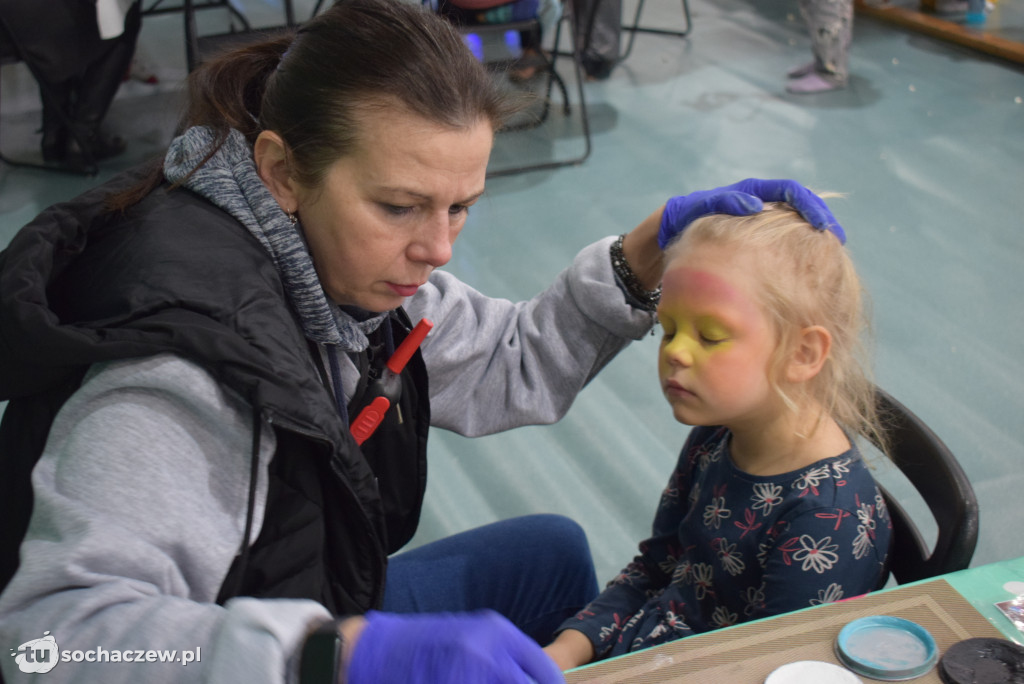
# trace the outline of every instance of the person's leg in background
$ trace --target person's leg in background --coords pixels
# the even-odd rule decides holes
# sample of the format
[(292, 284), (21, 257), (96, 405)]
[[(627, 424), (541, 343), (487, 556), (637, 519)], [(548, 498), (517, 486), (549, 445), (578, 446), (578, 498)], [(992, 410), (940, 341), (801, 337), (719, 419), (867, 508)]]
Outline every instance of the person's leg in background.
[(541, 645), (549, 643), (556, 628), (597, 596), (598, 588), (593, 562), (584, 531), (574, 521), (558, 515), (532, 515), (501, 521), (457, 534), (393, 556), (389, 561), (386, 590), (382, 610), (400, 613), (459, 612), (489, 608), (501, 613)]
[(607, 79), (618, 62), (620, 54), (621, 14), (622, 4), (621, 0), (575, 0), (573, 16), (575, 35), (581, 51), (583, 67), (588, 77), (597, 80)]
[(77, 150), (84, 155), (88, 153), (95, 160), (116, 156), (125, 150), (126, 144), (122, 137), (104, 133), (101, 126), (120, 86), (128, 72), (141, 26), (140, 3), (134, 3), (126, 15), (124, 30), (120, 36), (106, 40), (98, 40), (94, 44), (92, 57), (85, 68), (76, 78), (75, 99), (72, 111), (73, 128), (72, 143), (78, 142), (88, 150)]
[(800, 0), (800, 9), (807, 25), (811, 40), (814, 58), (812, 62), (792, 70), (788, 75), (791, 80), (787, 87), (788, 92), (799, 94), (818, 93), (845, 87), (848, 79), (848, 54), (851, 41), (854, 16), (853, 0)]

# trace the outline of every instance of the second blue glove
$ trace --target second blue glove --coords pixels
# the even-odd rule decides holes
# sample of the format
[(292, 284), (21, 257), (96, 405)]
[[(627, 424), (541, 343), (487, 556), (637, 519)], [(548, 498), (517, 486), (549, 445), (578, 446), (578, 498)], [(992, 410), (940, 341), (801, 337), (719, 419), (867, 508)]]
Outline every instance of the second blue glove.
[(348, 684), (442, 684), (467, 682), (477, 684), (564, 684), (564, 678), (552, 659), (532, 640), (505, 618), (492, 610), (469, 613), (416, 614), (397, 614), (372, 611), (366, 614), (367, 623), (353, 652), (347, 674)]

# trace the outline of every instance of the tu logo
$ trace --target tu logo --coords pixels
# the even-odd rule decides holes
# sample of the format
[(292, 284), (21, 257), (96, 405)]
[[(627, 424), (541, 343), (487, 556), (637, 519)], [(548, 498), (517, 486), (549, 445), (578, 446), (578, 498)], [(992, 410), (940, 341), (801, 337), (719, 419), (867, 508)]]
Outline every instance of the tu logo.
[(59, 660), (59, 650), (54, 637), (47, 630), (43, 637), (21, 644), (16, 651), (12, 650), (11, 655), (15, 657), (15, 661), (23, 673), (46, 673), (53, 669)]

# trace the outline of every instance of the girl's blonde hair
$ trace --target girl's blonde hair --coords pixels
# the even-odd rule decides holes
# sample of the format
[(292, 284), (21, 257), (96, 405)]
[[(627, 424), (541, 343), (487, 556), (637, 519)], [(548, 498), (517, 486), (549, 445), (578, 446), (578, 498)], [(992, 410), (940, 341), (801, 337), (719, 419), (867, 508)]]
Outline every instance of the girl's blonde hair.
[[(760, 302), (775, 330), (778, 343), (769, 367), (769, 381), (786, 404), (794, 410), (807, 399), (815, 400), (844, 429), (869, 440), (885, 452), (886, 442), (875, 402), (875, 385), (869, 374), (866, 346), (869, 329), (865, 294), (849, 254), (834, 234), (815, 229), (786, 203), (766, 203), (763, 211), (750, 216), (712, 215), (695, 220), (666, 251), (666, 263), (676, 256), (703, 244), (744, 251), (754, 256), (759, 268)], [(812, 379), (797, 386), (783, 387), (779, 382), (783, 365), (802, 328), (816, 325), (824, 327), (832, 336), (831, 350), (822, 370)]]

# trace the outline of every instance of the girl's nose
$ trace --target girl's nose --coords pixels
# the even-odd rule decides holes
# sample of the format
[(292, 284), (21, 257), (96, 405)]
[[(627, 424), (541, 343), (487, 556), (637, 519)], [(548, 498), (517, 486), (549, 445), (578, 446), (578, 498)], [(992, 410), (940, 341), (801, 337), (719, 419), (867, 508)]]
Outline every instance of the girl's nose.
[(682, 335), (677, 335), (665, 348), (666, 359), (671, 363), (686, 367), (691, 366), (694, 362), (694, 353), (691, 345), (686, 337)]

